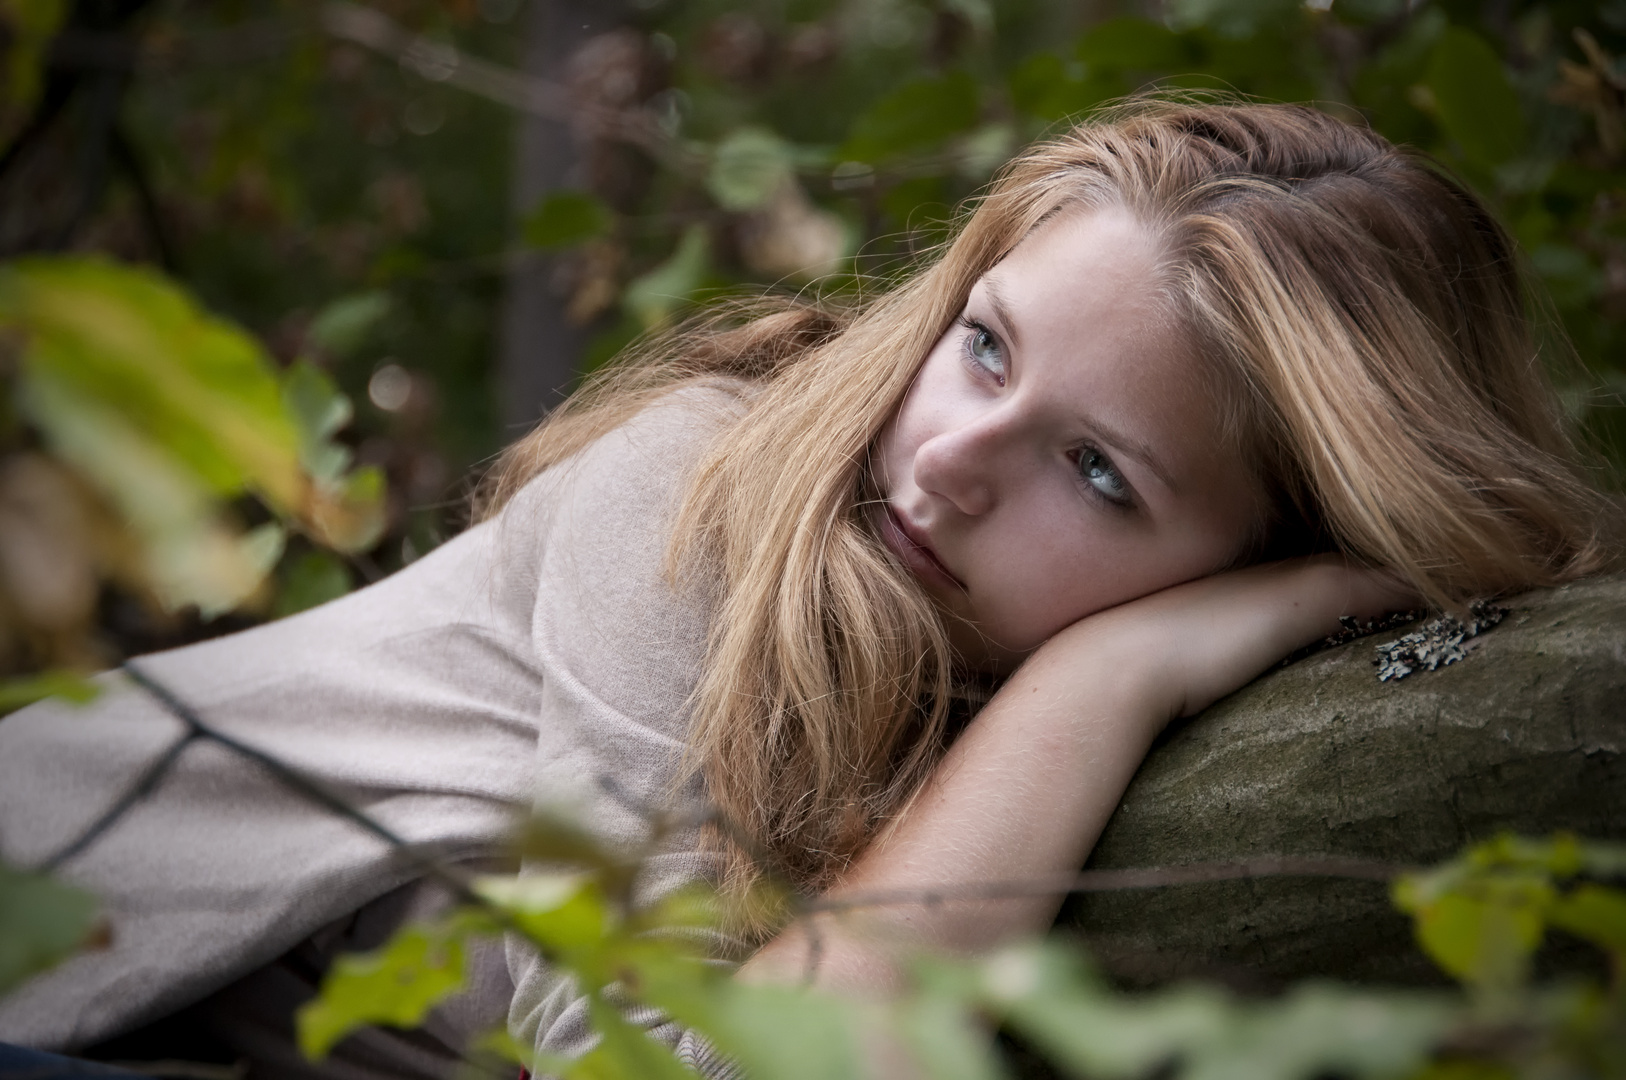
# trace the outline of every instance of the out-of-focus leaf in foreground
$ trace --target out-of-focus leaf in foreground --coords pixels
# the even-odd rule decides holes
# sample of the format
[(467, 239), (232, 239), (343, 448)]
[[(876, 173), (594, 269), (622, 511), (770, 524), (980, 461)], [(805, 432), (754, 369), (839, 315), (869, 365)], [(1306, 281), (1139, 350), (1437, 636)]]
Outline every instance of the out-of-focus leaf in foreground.
[(433, 925), (415, 925), (402, 930), (383, 947), (372, 952), (340, 956), (324, 981), (321, 996), (301, 1007), (296, 1014), (298, 1041), (303, 1052), (314, 1060), (322, 1057), (346, 1035), (360, 1026), (376, 1023), (408, 1028), (419, 1024), (432, 1006), (462, 988), (465, 977), (465, 939), (469, 930), (466, 916)]
[(59, 697), (74, 704), (87, 704), (98, 696), (99, 688), (77, 673), (63, 670), (48, 670), (37, 674), (0, 681), (0, 716), (23, 706), (48, 697)]
[(1249, 1001), (1203, 985), (1178, 986), (1141, 996), (1114, 993), (1092, 977), (1082, 958), (1062, 941), (1011, 947), (983, 961), (979, 989), (986, 1007), (1074, 1075), (1130, 1080), (1169, 1066), (1166, 1075), (1187, 1080), (1282, 1080), (1325, 1075), (1356, 1077), (1403, 1076), (1422, 1066), (1437, 1043), (1460, 1022), (1461, 1008), (1446, 995), (1428, 992), (1378, 991), (1307, 981), (1275, 1001)]
[(1585, 882), (1566, 893), (1562, 885), (1581, 875), (1609, 878), (1626, 876), (1626, 844), (1582, 840), (1560, 833), (1548, 841), (1505, 835), (1470, 847), (1462, 855), (1435, 868), (1404, 875), (1395, 882), (1393, 892), (1397, 906), (1413, 915), (1418, 943), (1440, 968), (1465, 984), (1482, 1002), (1505, 1003), (1527, 979), (1531, 962), (1550, 924), (1586, 940), (1613, 955), (1626, 951), (1626, 896), (1618, 888)]
[(30, 976), (44, 970), (84, 945), (94, 932), (96, 924), (97, 900), (82, 890), (44, 876), (19, 870), (0, 863), (0, 995), (5, 993)]
[(60, 26), (69, 6), (66, 0), (0, 0), (0, 23), (7, 31), (0, 60), (0, 101), (5, 103), (0, 109), (19, 115), (34, 104), (40, 89), (43, 64), (50, 42)]
[[(382, 524), (382, 477), (368, 471), (343, 474), (349, 457), (330, 437), (348, 416), (348, 406), (318, 371), (299, 365), (281, 380), (265, 350), (248, 333), (199, 309), (186, 294), (158, 273), (94, 258), (19, 259), (0, 270), (0, 327), (20, 333), (22, 340), (16, 400), (55, 454), (89, 482), (131, 531), (139, 551), (136, 581), (171, 609), (195, 603), (207, 617), (240, 605), (257, 591), (282, 551), (285, 525), (299, 529), (326, 547), (359, 551), (375, 541)], [(259, 496), (282, 521), (244, 530), (226, 503), (247, 492)]]

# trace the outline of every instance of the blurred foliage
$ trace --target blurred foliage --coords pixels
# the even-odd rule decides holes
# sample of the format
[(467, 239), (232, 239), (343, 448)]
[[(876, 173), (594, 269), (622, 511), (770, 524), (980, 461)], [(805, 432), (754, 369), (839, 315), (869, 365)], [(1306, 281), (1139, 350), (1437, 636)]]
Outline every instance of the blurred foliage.
[[(95, 616), (104, 580), (166, 613), (192, 607), (205, 618), (265, 600), (267, 578), (293, 529), (324, 549), (351, 553), (372, 547), (382, 526), (383, 479), (377, 468), (350, 469), (352, 453), (331, 438), (350, 416), (350, 406), (325, 373), (305, 360), (278, 371), (255, 338), (198, 310), (188, 295), (155, 273), (92, 257), (30, 257), (0, 266), (0, 330), (10, 334), (9, 404), (33, 438), (0, 461), (0, 572), (7, 602), (0, 630), (11, 666), (89, 667), (108, 658), (96, 654)], [(270, 519), (249, 525), (244, 510)]]
[[(1626, 848), (1561, 836), (1543, 842), (1506, 836), (1471, 848), (1455, 861), (1396, 880), (1396, 901), (1415, 916), (1419, 943), (1467, 992), (1364, 989), (1323, 982), (1306, 982), (1273, 999), (1246, 999), (1208, 985), (1184, 984), (1141, 995), (1113, 991), (1075, 944), (1059, 939), (1012, 946), (975, 960), (904, 955), (905, 982), (896, 996), (861, 1000), (810, 989), (736, 982), (696, 950), (694, 929), (715, 917), (720, 900), (704, 892), (681, 892), (643, 910), (632, 905), (630, 886), (643, 853), (584, 847), (581, 832), (558, 820), (540, 820), (526, 832), (527, 852), (555, 869), (477, 884), (480, 900), (429, 924), (413, 924), (375, 952), (342, 958), (298, 1019), (305, 1053), (321, 1058), (341, 1037), (367, 1023), (411, 1027), (463, 984), (466, 940), (508, 931), (526, 938), (586, 994), (598, 1045), (579, 1059), (540, 1058), (499, 1032), (480, 1045), (539, 1074), (599, 1080), (694, 1075), (618, 1011), (633, 1003), (653, 1005), (762, 1080), (840, 1080), (874, 1073), (877, 1054), (892, 1053), (885, 1073), (957, 1080), (987, 1080), (1014, 1075), (994, 1037), (1001, 1032), (1027, 1046), (1061, 1076), (1111, 1080), (1158, 1076), (1183, 1080), (1308, 1080), (1312, 1078), (1456, 1078), (1617, 1077), (1626, 1069), (1626, 893), (1609, 882), (1626, 876)], [(1578, 978), (1544, 987), (1529, 982), (1528, 961), (1551, 927), (1602, 949), (1615, 973), (1607, 985)], [(852, 931), (874, 937), (883, 923)]]
[(100, 944), (106, 932), (97, 925), (98, 901), (87, 892), (41, 875), (22, 872), (0, 864), (0, 995), (28, 977), (51, 966), (70, 953)]
[[(1553, 341), (1573, 341), (1581, 370), (1559, 367), (1568, 404), (1626, 476), (1626, 1), (1606, 0), (635, 0), (622, 27), (586, 42), (547, 87), (518, 72), (529, 6), (519, 0), (376, 0), (370, 8), (289, 0), (0, 0), (0, 576), (0, 671), (7, 705), (48, 692), (87, 693), (72, 671), (327, 600), (415, 558), (460, 525), (455, 479), (502, 444), (492, 355), (505, 274), (523, 259), (545, 258), (563, 316), (593, 334), (580, 369), (603, 363), (635, 335), (720, 290), (773, 287), (858, 295), (943, 239), (953, 215), (1015, 150), (1104, 102), (1153, 84), (1312, 102), (1431, 152), (1484, 195), (1514, 230), (1551, 302)], [(1015, 1032), (1070, 1075), (1196, 1077), (1622, 1075), (1626, 896), (1600, 881), (1620, 874), (1614, 848), (1505, 841), (1399, 885), (1396, 898), (1417, 917), (1421, 944), (1469, 993), (1416, 997), (1312, 986), (1265, 1004), (1193, 987), (1132, 999), (1109, 993), (1076, 952), (1057, 942), (969, 962), (920, 960), (909, 992), (886, 1006), (734, 983), (654, 929), (704, 921), (710, 898), (681, 896), (650, 912), (630, 908), (626, 862), (595, 854), (577, 872), (489, 884), (483, 904), (339, 968), (303, 1023), (307, 1049), (318, 1053), (358, 1022), (410, 1023), (459, 981), (461, 940), (516, 927), (580, 980), (602, 1040), (584, 1059), (533, 1064), (574, 1077), (686, 1075), (609, 1003), (624, 994), (660, 1006), (763, 1076), (845, 1076), (878, 1031), (938, 1077), (999, 1076), (990, 1030)], [(0, 985), (37, 969), (93, 932), (90, 902), (42, 878), (0, 868)], [(579, 163), (568, 185), (531, 207), (509, 205), (516, 102), (570, 122), (558, 152)], [(1550, 928), (1585, 939), (1612, 958), (1614, 983), (1531, 987), (1528, 957)]]
[[(213, 626), (166, 610), (110, 571), (96, 604), (100, 636), (76, 649), (79, 664), (189, 638), (330, 598), (413, 559), (462, 526), (459, 477), (502, 445), (494, 352), (506, 274), (523, 259), (544, 259), (562, 317), (591, 333), (580, 369), (603, 363), (634, 336), (719, 291), (768, 287), (858, 295), (943, 238), (955, 210), (1018, 148), (1106, 101), (1151, 85), (1232, 90), (1275, 100), (1312, 101), (1433, 153), (1485, 195), (1515, 231), (1551, 301), (1554, 341), (1573, 341), (1580, 368), (1561, 367), (1566, 401), (1626, 477), (1626, 163), (1626, 5), (1617, 0), (1313, 0), (636, 0), (619, 27), (587, 40), (542, 83), (520, 69), (536, 0), (382, 0), (371, 6), (279, 0), (1, 0), (0, 253), (82, 251), (163, 265), (196, 305), (231, 319), (277, 370), (306, 361), (288, 403), (316, 442), (301, 447), (302, 468), (328, 471), (345, 454), (388, 475), (379, 543), (346, 560), (324, 555), (321, 531), (297, 527), (266, 587), (244, 589), (293, 511), (269, 491), (271, 513), (220, 504), (214, 588), (196, 610), (218, 612), (251, 595), (251, 608)], [(139, 499), (111, 497), (106, 467), (42, 429), (49, 388), (23, 413), (12, 385), (0, 439), (39, 485), (94, 487), (128, 526)], [(523, 105), (562, 121), (558, 154), (575, 163), (564, 185), (530, 206), (511, 206), (514, 134)], [(56, 663), (75, 649), (33, 650), (0, 661), (16, 672)], [(319, 374), (360, 409), (307, 402)]]

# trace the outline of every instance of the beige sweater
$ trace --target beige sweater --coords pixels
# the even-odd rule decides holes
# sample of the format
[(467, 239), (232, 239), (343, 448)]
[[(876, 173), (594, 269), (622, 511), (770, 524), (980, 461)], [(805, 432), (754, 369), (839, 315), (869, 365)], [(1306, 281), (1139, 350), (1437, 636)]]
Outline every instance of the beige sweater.
[[(476, 526), (389, 579), (320, 608), (248, 631), (136, 661), (217, 726), (325, 781), (406, 837), (467, 860), (497, 853), (518, 809), (536, 802), (574, 805), (603, 837), (629, 841), (642, 833), (641, 815), (600, 783), (607, 776), (631, 801), (660, 804), (674, 783), (708, 625), (704, 605), (674, 592), (661, 573), (671, 512), (700, 447), (742, 411), (736, 394), (716, 386), (681, 391), (529, 484), (495, 521)], [(79, 1048), (203, 998), (403, 886), (415, 877), (381, 842), (286, 790), (261, 770), (210, 743), (191, 745), (161, 787), (64, 871), (104, 898), (114, 937), (108, 950), (80, 955), (0, 1002), (0, 1039), (45, 1048)], [(0, 721), (0, 855), (16, 866), (45, 858), (103, 810), (183, 729), (172, 716), (119, 674), (109, 674), (100, 700), (85, 709), (44, 702)], [(508, 1007), (509, 1026), (520, 1038), (553, 1052), (575, 1053), (589, 1045), (583, 1005), (571, 986), (522, 945), (508, 943), (506, 960), (459, 1009), (465, 1029)], [(648, 866), (641, 891), (647, 899), (712, 872), (690, 833)], [(688, 1053), (702, 1051), (670, 1025), (661, 1034)]]

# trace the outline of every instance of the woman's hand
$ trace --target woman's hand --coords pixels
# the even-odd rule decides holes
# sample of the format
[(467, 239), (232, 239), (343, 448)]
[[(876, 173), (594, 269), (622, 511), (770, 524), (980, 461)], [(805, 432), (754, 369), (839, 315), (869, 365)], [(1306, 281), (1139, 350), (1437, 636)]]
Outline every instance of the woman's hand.
[(1370, 618), (1417, 605), (1416, 593), (1387, 573), (1353, 566), (1340, 556), (1324, 555), (1293, 559), (1220, 574), (1179, 585), (1088, 617), (1063, 630), (1034, 653), (1022, 670), (1031, 676), (1066, 681), (1065, 669), (1084, 656), (1110, 655), (1121, 678), (1132, 682), (1158, 728), (1175, 717), (1192, 715), (1239, 688), (1294, 651), (1340, 630), (1339, 616)]
[[(1175, 716), (1193, 713), (1242, 685), (1294, 650), (1336, 631), (1340, 614), (1368, 617), (1412, 605), (1411, 593), (1383, 575), (1351, 567), (1338, 558), (1317, 556), (1227, 573), (1168, 589), (1083, 619), (1046, 642), (1016, 671), (951, 748), (915, 800), (827, 896), (848, 903), (876, 893), (954, 896), (955, 886), (994, 882), (1051, 882), (1071, 876), (1082, 865), (1157, 733)], [(854, 917), (815, 916), (802, 920), (762, 950), (741, 972), (749, 980), (798, 980), (815, 967), (818, 982), (850, 988), (884, 988), (895, 978), (894, 945), (976, 952), (1050, 925), (1061, 898), (1042, 889), (1008, 899), (867, 907)]]

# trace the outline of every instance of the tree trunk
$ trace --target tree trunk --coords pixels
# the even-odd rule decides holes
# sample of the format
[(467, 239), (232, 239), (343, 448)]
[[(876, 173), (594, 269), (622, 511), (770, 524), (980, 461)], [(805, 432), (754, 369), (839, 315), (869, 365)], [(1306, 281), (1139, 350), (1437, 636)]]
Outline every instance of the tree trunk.
[[(1093, 868), (1148, 867), (1269, 855), (1334, 855), (1425, 865), (1506, 829), (1535, 836), (1566, 829), (1591, 838), (1626, 839), (1626, 577), (1616, 575), (1514, 598), (1504, 622), (1469, 641), (1462, 662), (1383, 683), (1375, 678), (1374, 645), (1399, 638), (1401, 629), (1326, 650), (1266, 676), (1167, 735), (1143, 764), (1091, 858)], [(1410, 921), (1391, 906), (1384, 883), (1345, 879), (1259, 878), (1082, 896), (1068, 903), (1060, 923), (1080, 931), (1108, 970), (1126, 984), (1149, 985), (1180, 977), (1208, 977), (1262, 990), (1311, 975), (1381, 983), (1428, 983), (1442, 979), (1412, 941)], [(1543, 956), (1547, 970), (1591, 964), (1591, 951), (1553, 944)]]
[[(555, 285), (557, 257), (529, 251), (516, 259), (509, 270), (500, 332), (498, 373), (499, 415), (509, 436), (520, 435), (569, 392), (589, 335), (588, 329), (572, 322), (565, 314), (568, 297)], [(532, 0), (527, 18), (524, 69), (529, 75), (561, 85), (569, 83), (569, 60), (589, 39), (622, 26), (628, 18), (628, 6), (615, 0)], [(512, 204), (516, 219), (522, 218), (548, 193), (562, 188), (588, 187), (582, 148), (569, 122), (526, 115), (519, 122)]]

